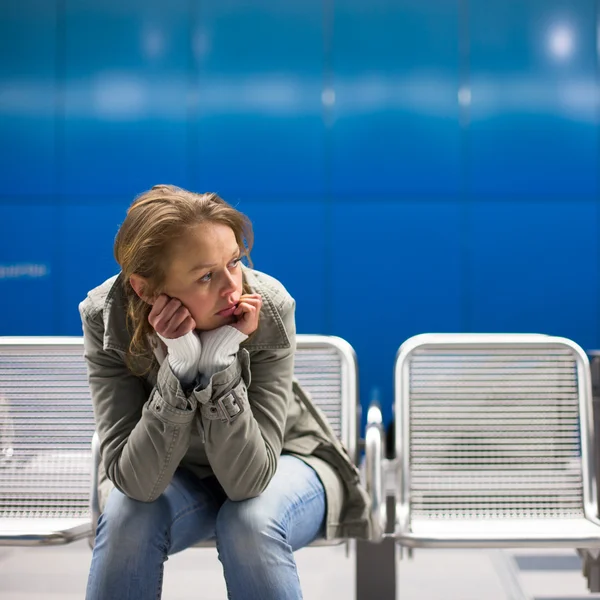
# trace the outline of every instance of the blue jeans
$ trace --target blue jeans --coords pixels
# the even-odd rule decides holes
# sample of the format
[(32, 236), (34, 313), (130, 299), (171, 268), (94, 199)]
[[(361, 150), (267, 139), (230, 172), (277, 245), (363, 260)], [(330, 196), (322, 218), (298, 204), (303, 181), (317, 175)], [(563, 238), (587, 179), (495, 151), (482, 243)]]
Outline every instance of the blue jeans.
[(152, 503), (134, 501), (115, 489), (110, 493), (104, 512), (100, 517), (87, 587), (86, 600), (154, 600), (161, 598), (164, 563), (168, 556), (204, 540), (216, 538), (218, 555), (222, 564), (229, 600), (296, 600), (302, 597), (293, 551), (305, 546), (324, 534), (326, 507), (324, 488), (315, 471), (298, 458), (287, 455), (281, 455), (276, 473), (264, 492), (258, 497), (238, 502), (229, 501), (214, 476), (200, 480), (182, 468), (178, 470), (164, 493)]

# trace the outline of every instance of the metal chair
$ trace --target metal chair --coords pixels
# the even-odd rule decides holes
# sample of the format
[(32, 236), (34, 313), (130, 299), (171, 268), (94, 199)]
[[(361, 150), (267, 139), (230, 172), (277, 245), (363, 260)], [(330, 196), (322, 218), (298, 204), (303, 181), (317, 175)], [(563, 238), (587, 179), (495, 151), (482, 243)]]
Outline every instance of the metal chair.
[[(596, 434), (595, 441), (594, 454), (596, 473), (596, 481), (597, 489), (599, 484), (600, 453), (599, 440), (597, 435), (600, 430), (600, 351), (596, 350), (588, 350), (587, 354), (590, 360), (590, 367), (592, 388), (593, 422), (593, 429)], [(600, 592), (600, 549), (584, 549), (580, 548), (578, 551), (582, 560), (582, 572), (588, 583), (588, 588), (591, 593), (595, 593)]]
[[(391, 535), (400, 546), (447, 548), (551, 547), (590, 548), (600, 547), (600, 521), (596, 518), (597, 504), (594, 466), (590, 371), (587, 356), (577, 344), (563, 338), (529, 334), (429, 334), (412, 337), (399, 348), (395, 368), (395, 460), (383, 461), (381, 430), (375, 406), (369, 413), (366, 441), (368, 487), (374, 492), (373, 518), (380, 520), (380, 537)], [(382, 499), (391, 492), (396, 498), (396, 520), (393, 533), (383, 534)]]
[(90, 443), (94, 430), (94, 422), (81, 337), (0, 337), (0, 545), (63, 544), (88, 536), (91, 531), (89, 504), (91, 452)]
[[(350, 344), (341, 338), (330, 336), (299, 334), (296, 338), (297, 344), (295, 358), (295, 376), (303, 387), (311, 396), (316, 405), (325, 413), (334, 431), (345, 446), (353, 460), (357, 461), (357, 426), (359, 406), (357, 365), (355, 353)], [(90, 505), (94, 532), (100, 514), (98, 496), (98, 471), (100, 456), (98, 436), (94, 434), (92, 445), (93, 462), (91, 466), (92, 479)], [(318, 540), (311, 545), (330, 545), (342, 543), (347, 540)], [(197, 546), (211, 546), (213, 543), (205, 542)]]

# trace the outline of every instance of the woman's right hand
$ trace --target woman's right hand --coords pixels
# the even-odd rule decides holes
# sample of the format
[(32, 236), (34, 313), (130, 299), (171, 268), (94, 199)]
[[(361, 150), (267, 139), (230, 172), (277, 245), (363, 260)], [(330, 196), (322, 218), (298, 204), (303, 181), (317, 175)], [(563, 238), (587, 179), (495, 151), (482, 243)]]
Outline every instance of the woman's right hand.
[(161, 294), (156, 299), (152, 306), (148, 319), (154, 330), (164, 338), (171, 339), (176, 339), (185, 335), (196, 328), (196, 324), (187, 308), (177, 298), (172, 298), (165, 294)]

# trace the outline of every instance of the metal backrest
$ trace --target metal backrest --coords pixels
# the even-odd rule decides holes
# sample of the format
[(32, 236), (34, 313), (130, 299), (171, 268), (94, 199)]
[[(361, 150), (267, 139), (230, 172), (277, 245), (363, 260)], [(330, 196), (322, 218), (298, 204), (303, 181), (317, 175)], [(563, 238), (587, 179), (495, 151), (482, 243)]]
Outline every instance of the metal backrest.
[(356, 357), (353, 348), (343, 339), (332, 336), (308, 335), (297, 335), (297, 348), (295, 358), (295, 375), (304, 390), (309, 393), (316, 405), (324, 412), (336, 434), (348, 450), (351, 457), (356, 460), (357, 438), (358, 381)]
[(539, 335), (436, 334), (415, 336), (402, 345), (397, 358), (395, 372), (397, 430), (396, 450), (400, 460), (400, 512), (413, 519), (440, 520), (465, 519), (560, 519), (581, 517), (591, 510), (590, 503), (595, 503), (595, 487), (589, 452), (593, 433), (590, 428), (591, 394), (587, 357), (577, 345), (565, 339)]
[[(92, 466), (91, 441), (95, 428), (81, 337), (63, 338), (0, 338), (0, 519), (21, 518), (90, 518), (90, 491)], [(354, 455), (356, 447), (357, 373), (355, 356), (350, 344), (338, 338), (325, 336), (298, 335), (295, 373), (301, 384), (327, 416), (336, 432)]]
[(94, 431), (94, 422), (88, 386), (86, 366), (83, 359), (81, 338), (0, 338), (0, 518), (56, 519), (89, 517), (90, 454), (90, 441)]

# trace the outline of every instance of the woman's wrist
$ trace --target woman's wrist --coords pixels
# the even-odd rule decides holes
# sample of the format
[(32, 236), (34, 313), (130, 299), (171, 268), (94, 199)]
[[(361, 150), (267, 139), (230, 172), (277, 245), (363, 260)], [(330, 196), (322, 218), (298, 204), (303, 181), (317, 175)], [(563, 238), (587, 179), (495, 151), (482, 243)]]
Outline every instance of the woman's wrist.
[(183, 383), (188, 384), (196, 380), (198, 372), (198, 364), (201, 354), (202, 347), (200, 339), (194, 331), (191, 331), (186, 334), (178, 338), (165, 338), (157, 334), (167, 347), (167, 353), (169, 364), (175, 376)]
[(201, 347), (201, 351), (198, 363), (198, 370), (204, 380), (208, 380), (215, 373), (226, 368), (232, 363), (241, 343), (249, 337), (232, 326), (227, 325), (212, 330), (200, 332)]

